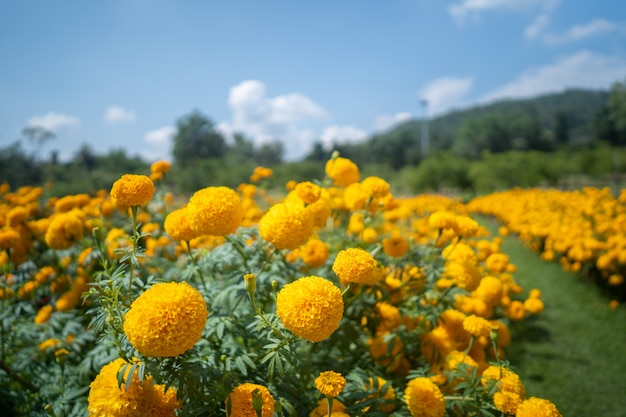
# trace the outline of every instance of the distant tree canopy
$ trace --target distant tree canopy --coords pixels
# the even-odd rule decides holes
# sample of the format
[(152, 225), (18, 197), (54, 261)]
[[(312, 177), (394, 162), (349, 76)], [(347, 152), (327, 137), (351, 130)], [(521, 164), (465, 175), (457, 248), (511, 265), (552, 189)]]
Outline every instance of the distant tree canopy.
[(199, 159), (211, 159), (220, 158), (224, 156), (228, 149), (227, 145), (223, 137), (215, 128), (211, 120), (197, 111), (194, 111), (178, 120), (177, 125), (177, 132), (173, 139), (173, 155), (175, 164), (185, 165)]
[(626, 80), (623, 82), (615, 82), (612, 87), (608, 99), (597, 115), (594, 121), (595, 134), (599, 138), (607, 141), (614, 146), (626, 146)]

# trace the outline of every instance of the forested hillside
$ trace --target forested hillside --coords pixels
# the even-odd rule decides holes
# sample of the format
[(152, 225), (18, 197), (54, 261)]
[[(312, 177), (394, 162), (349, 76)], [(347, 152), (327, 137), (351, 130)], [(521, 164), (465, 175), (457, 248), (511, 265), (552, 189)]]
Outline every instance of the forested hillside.
[[(564, 92), (545, 95), (528, 99), (507, 100), (454, 111), (428, 120), (430, 151), (443, 150), (452, 150), (459, 156), (475, 158), (483, 151), (502, 152), (510, 150), (535, 150), (548, 151), (563, 146), (584, 146), (590, 144), (603, 131), (611, 131), (611, 127), (603, 128), (605, 109), (610, 92), (606, 91), (572, 89)], [(398, 169), (404, 166), (418, 163), (422, 158), (420, 141), (423, 121), (414, 119), (398, 125), (389, 131), (374, 136), (360, 144), (339, 144), (334, 146), (343, 154), (361, 163), (384, 163)], [(319, 152), (319, 148), (308, 159), (320, 160), (328, 156)], [(599, 138), (612, 142), (611, 137)]]

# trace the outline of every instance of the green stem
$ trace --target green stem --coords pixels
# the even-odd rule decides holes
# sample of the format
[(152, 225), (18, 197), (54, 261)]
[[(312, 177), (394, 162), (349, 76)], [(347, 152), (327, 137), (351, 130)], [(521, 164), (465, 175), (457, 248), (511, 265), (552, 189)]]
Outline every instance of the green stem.
[(4, 361), (5, 360), (0, 360), (0, 369), (4, 370), (8, 374), (12, 377), (24, 387), (33, 392), (37, 392), (38, 390), (36, 386), (35, 386), (29, 381), (17, 372), (10, 368)]
[(247, 262), (247, 259), (244, 252), (243, 251), (242, 247), (238, 244), (238, 242), (227, 235), (225, 238), (228, 242), (232, 244), (241, 257), (243, 261), (245, 268), (247, 272), (252, 272)]
[(134, 265), (135, 257), (137, 253), (138, 243), (138, 238), (136, 226), (136, 218), (137, 214), (138, 206), (131, 206), (131, 213), (132, 235), (131, 240), (133, 244), (133, 248), (132, 255), (130, 259), (129, 283), (128, 292), (128, 296), (129, 304), (132, 300), (132, 287), (134, 271)]

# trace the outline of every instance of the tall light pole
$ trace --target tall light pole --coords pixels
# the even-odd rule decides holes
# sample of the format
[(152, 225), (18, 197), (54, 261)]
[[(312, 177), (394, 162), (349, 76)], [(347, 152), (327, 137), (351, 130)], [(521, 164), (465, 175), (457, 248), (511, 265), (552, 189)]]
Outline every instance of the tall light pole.
[(428, 105), (428, 99), (421, 99), (420, 101), (423, 111), (423, 116), (421, 124), (421, 153), (423, 159), (429, 155), (430, 142), (429, 135)]

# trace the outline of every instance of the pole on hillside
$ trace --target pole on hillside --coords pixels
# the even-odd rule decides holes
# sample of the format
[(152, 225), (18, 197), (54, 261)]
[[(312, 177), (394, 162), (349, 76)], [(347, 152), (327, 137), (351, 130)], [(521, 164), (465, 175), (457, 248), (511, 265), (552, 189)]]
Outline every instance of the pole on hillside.
[(422, 158), (428, 157), (429, 153), (430, 144), (429, 133), (428, 106), (428, 99), (421, 99), (420, 101), (422, 106), (423, 112), (423, 116), (421, 124), (421, 152)]

